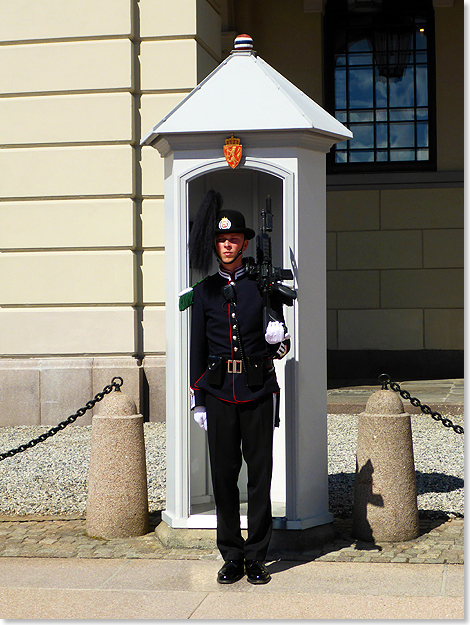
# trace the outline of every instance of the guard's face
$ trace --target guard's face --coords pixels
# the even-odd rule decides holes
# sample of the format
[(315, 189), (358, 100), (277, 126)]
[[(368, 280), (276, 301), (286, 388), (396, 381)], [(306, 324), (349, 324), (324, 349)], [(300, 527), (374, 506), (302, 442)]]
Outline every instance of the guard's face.
[(228, 263), (236, 257), (240, 250), (245, 251), (249, 242), (247, 241), (242, 233), (221, 233), (216, 236), (215, 244), (218, 257), (221, 259), (222, 263)]

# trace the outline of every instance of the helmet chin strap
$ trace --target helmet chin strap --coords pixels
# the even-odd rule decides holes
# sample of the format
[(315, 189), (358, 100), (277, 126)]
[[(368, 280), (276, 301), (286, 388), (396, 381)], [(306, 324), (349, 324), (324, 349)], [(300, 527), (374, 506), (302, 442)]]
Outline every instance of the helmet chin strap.
[(219, 262), (224, 264), (225, 265), (230, 265), (236, 261), (242, 253), (243, 251), (244, 250), (240, 249), (236, 256), (230, 261), (224, 261), (216, 254), (217, 259), (218, 257)]
[[(240, 256), (243, 252), (243, 244), (236, 256), (230, 261), (224, 261), (218, 256), (215, 245), (214, 246), (214, 251), (216, 256), (220, 263), (222, 263), (226, 265), (230, 265), (236, 261)], [(246, 239), (244, 235), (244, 244), (246, 240)]]

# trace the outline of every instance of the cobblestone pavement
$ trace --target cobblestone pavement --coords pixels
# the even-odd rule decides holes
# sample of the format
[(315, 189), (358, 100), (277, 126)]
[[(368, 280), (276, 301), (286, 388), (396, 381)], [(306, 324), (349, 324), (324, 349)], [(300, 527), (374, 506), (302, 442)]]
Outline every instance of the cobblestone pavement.
[[(86, 523), (84, 518), (19, 517), (0, 517), (0, 557), (93, 558), (121, 558), (125, 559), (148, 558), (173, 559), (216, 559), (220, 558), (218, 550), (182, 549), (170, 549), (163, 546), (154, 533), (155, 526), (159, 521), (158, 515), (151, 517), (151, 531), (142, 537), (109, 540), (92, 538), (86, 534)], [(392, 543), (364, 543), (351, 537), (351, 519), (334, 518), (336, 537), (333, 541), (306, 552), (284, 552), (268, 553), (268, 558), (285, 560), (353, 562), (464, 564), (464, 518), (420, 520), (420, 536), (412, 541)]]

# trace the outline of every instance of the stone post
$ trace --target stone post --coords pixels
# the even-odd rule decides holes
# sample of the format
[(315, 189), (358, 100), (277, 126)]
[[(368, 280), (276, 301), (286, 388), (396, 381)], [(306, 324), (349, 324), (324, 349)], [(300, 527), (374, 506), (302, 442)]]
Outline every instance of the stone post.
[(364, 412), (359, 415), (355, 482), (354, 489), (353, 536), (366, 541), (383, 541), (387, 542), (412, 540), (419, 535), (419, 524), (410, 414), (404, 412), (403, 404), (399, 396), (391, 390), (380, 390), (369, 398)]
[(142, 415), (136, 414), (136, 408), (132, 399), (119, 391), (115, 391), (103, 399), (99, 416), (93, 416), (90, 466), (89, 470), (86, 524), (88, 536), (104, 538), (114, 538), (138, 536), (147, 533), (149, 528), (147, 479), (145, 449)]

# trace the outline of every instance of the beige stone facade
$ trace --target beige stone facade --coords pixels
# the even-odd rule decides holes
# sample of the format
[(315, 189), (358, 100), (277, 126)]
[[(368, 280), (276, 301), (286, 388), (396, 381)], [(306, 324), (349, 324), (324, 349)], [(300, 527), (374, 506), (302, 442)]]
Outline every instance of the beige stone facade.
[[(422, 189), (334, 192), (328, 193), (329, 269), (329, 349), (346, 349), (421, 350), (425, 349), (458, 350), (463, 348), (463, 189), (459, 188), (442, 189)], [(440, 325), (441, 331), (435, 334)]]
[[(249, 32), (260, 56), (317, 102), (324, 105), (322, 34), (322, 2), (199, 0), (82, 0), (76, 3), (65, 0), (24, 0), (20, 3), (2, 3), (0, 25), (0, 144), (0, 285), (0, 379), (5, 400), (0, 423), (56, 423), (84, 404), (114, 376), (125, 373), (124, 392), (133, 395), (139, 411), (152, 420), (165, 419), (165, 264), (163, 162), (157, 150), (139, 147), (141, 138), (228, 54), (236, 33)], [(328, 271), (328, 344), (331, 355), (409, 352), (459, 354), (463, 347), (463, 0), (453, 0), (435, 8), (436, 33), (437, 171), (405, 175), (329, 176), (327, 189)], [(334, 371), (334, 377), (355, 377), (355, 367)], [(455, 375), (443, 366), (440, 377)]]

